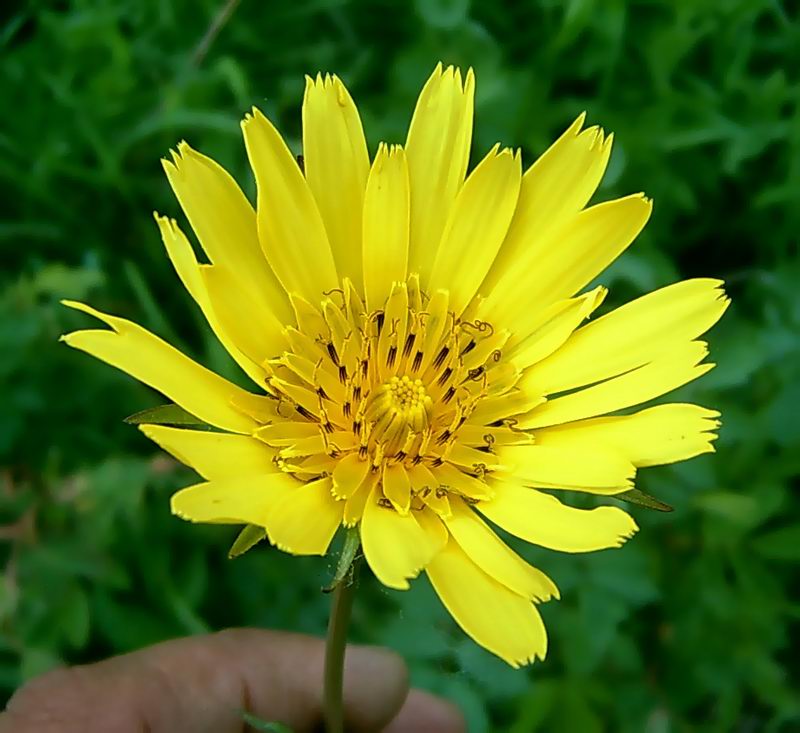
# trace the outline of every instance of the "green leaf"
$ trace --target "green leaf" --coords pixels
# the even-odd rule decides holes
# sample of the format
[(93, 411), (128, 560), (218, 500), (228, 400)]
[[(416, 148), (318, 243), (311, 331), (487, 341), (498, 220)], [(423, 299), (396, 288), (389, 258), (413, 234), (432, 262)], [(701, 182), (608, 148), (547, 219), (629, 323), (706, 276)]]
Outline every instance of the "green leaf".
[(673, 511), (673, 507), (638, 489), (633, 489), (622, 493), (614, 495), (614, 498), (646, 508), (662, 512), (669, 512)]
[(768, 560), (794, 562), (800, 562), (800, 523), (794, 523), (762, 534), (753, 540), (753, 545), (757, 553)]
[(240, 556), (248, 551), (266, 537), (266, 530), (262, 527), (255, 525), (246, 525), (241, 531), (235, 540), (228, 553), (229, 560)]
[(443, 29), (452, 29), (465, 22), (469, 11), (470, 0), (417, 0), (415, 7), (417, 12), (424, 22), (431, 27)]
[(142, 424), (150, 424), (176, 426), (209, 427), (207, 423), (205, 423), (177, 405), (173, 404), (169, 404), (143, 410), (124, 419), (126, 423), (137, 425)]
[(281, 723), (273, 721), (265, 721), (245, 711), (242, 714), (243, 719), (249, 726), (258, 731), (263, 731), (267, 733), (293, 733), (292, 729)]
[(85, 593), (79, 586), (75, 585), (64, 594), (59, 611), (59, 621), (67, 642), (73, 649), (80, 649), (85, 645), (88, 639), (90, 630), (90, 610), (88, 598)]

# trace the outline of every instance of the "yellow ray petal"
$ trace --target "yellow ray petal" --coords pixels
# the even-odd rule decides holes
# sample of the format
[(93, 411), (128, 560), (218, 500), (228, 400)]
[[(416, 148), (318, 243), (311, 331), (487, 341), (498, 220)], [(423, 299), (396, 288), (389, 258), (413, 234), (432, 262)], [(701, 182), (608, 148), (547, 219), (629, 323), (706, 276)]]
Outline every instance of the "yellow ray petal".
[(662, 288), (635, 300), (590, 323), (576, 331), (562, 347), (545, 360), (538, 363), (527, 372), (525, 383), (534, 385), (545, 394), (566, 390), (605, 379), (641, 366), (674, 350), (676, 343), (689, 342), (707, 331), (722, 315), (730, 302), (721, 288), (722, 281), (710, 279), (691, 279)]
[(361, 267), (360, 246), (362, 208), (369, 165), (369, 159), (361, 121), (356, 107), (344, 84), (335, 76), (317, 74), (316, 80), (306, 76), (306, 86), (302, 112), (303, 126), (303, 151), (305, 175), (322, 217), (340, 277), (348, 277), (355, 283), (361, 282)]
[(475, 81), (472, 69), (468, 70), (463, 85), (460, 71), (449, 67), (444, 71), (440, 63), (422, 89), (410, 126), (406, 143), (411, 197), (411, 213), (409, 255), (409, 271), (419, 273), (421, 286), (427, 289), (431, 268), (451, 207), (464, 180), (471, 146)]
[(491, 265), (504, 239), (517, 202), (521, 176), (520, 156), (507, 149), (498, 152), (499, 146), (495, 146), (470, 175), (459, 192), (451, 209), (433, 265), (429, 285), (430, 289), (445, 288), (449, 290), (451, 307), (458, 316), (470, 302)]
[(714, 450), (712, 443), (717, 437), (715, 431), (719, 426), (719, 413), (696, 405), (678, 403), (655, 406), (630, 415), (594, 418), (536, 430), (536, 442), (538, 446), (565, 448), (579, 451), (583, 446), (602, 447), (617, 451), (636, 466), (653, 466), (685, 460)]
[(475, 500), (485, 500), (493, 497), (493, 488), (483, 480), (463, 472), (450, 463), (445, 462), (441, 465), (430, 469), (437, 482), (437, 488), (441, 487)]
[(364, 201), (363, 224), (363, 267), (366, 304), (369, 311), (380, 308), (389, 296), (393, 281), (405, 282), (407, 274), (409, 231), (409, 211), (410, 201), (408, 169), (405, 151), (399, 146), (391, 146), (381, 143), (369, 174)]
[(453, 539), (427, 566), (426, 571), (436, 592), (449, 612), (461, 628), (479, 644), (514, 667), (518, 667), (532, 662), (535, 658), (544, 659), (547, 649), (546, 631), (538, 611), (532, 603), (492, 578), (471, 561)]
[(278, 319), (287, 322), (290, 314), (287, 298), (265, 258), (259, 243), (255, 211), (231, 176), (213, 160), (192, 149), (187, 143), (181, 142), (171, 161), (162, 160), (169, 182), (202, 246), (211, 262), (228, 268), (240, 284), (262, 295), (268, 302), (271, 310)]
[(537, 394), (533, 389), (516, 389), (496, 397), (489, 396), (481, 400), (469, 418), (469, 423), (487, 426), (500, 420), (504, 420), (531, 411), (546, 400), (541, 394)]
[(386, 464), (383, 471), (383, 489), (386, 499), (390, 501), (396, 511), (403, 515), (407, 514), (410, 508), (411, 494), (411, 486), (409, 477), (403, 465), (399, 464)]
[(284, 473), (271, 473), (232, 477), (194, 485), (176, 492), (171, 499), (171, 511), (183, 519), (197, 523), (241, 523), (265, 526), (269, 512), (286, 493), (295, 491), (303, 484)]
[(352, 452), (341, 458), (336, 465), (333, 475), (333, 493), (337, 498), (346, 499), (352, 496), (364, 482), (369, 474), (370, 464), (368, 460), (362, 460), (357, 452)]
[(438, 516), (445, 517), (449, 516), (451, 512), (447, 490), (439, 486), (439, 480), (426, 466), (420, 463), (411, 466), (407, 472), (413, 490), (431, 510), (435, 512)]
[(432, 558), (432, 544), (426, 531), (422, 529), (412, 513), (401, 515), (390, 506), (385, 505), (380, 489), (377, 485), (373, 490), (364, 508), (360, 531), (363, 550), (367, 561), (379, 581), (388, 587), (400, 590), (409, 589), (408, 579), (415, 578)]
[(487, 469), (493, 469), (499, 467), (499, 461), (496, 455), (469, 446), (457, 439), (451, 449), (447, 452), (446, 457), (447, 461), (460, 467), (464, 470), (474, 473), (478, 473)]
[(361, 521), (365, 507), (373, 489), (377, 484), (380, 477), (380, 472), (369, 472), (366, 478), (346, 500), (344, 503), (343, 523), (348, 527), (352, 527), (356, 525)]
[(249, 433), (258, 426), (256, 422), (233, 407), (231, 401), (239, 397), (245, 401), (250, 394), (198, 364), (162, 340), (133, 322), (102, 313), (86, 305), (72, 301), (62, 301), (64, 305), (94, 316), (108, 325), (113, 330), (87, 330), (74, 332), (61, 337), (67, 344), (118, 368), (163, 394), (193, 415), (216, 427), (233, 432)]
[[(261, 364), (281, 353), (288, 346), (282, 325), (268, 309), (267, 303), (246, 289), (238, 287), (235, 279), (227, 269), (219, 266), (200, 266), (200, 273), (214, 316), (234, 345), (254, 363)], [(261, 383), (262, 387), (266, 384), (266, 380)]]
[(448, 529), (461, 548), (481, 570), (511, 590), (527, 599), (542, 602), (560, 595), (554, 583), (541, 571), (531, 566), (509, 548), (461, 499), (452, 502), (452, 516), (445, 520)]
[[(517, 312), (542, 310), (558, 300), (571, 297), (598, 275), (627, 248), (643, 228), (651, 213), (652, 202), (639, 193), (619, 199), (598, 204), (581, 212), (543, 238), (542, 247), (535, 250), (524, 250), (517, 259), (513, 269), (507, 271), (487, 298), (484, 308), (494, 325), (513, 329)], [(536, 279), (519, 277), (519, 272), (536, 272)]]
[(289, 446), (295, 443), (298, 439), (312, 438), (320, 433), (320, 426), (316, 423), (285, 420), (278, 421), (264, 426), (255, 431), (254, 437), (270, 445), (277, 446)]
[(267, 375), (265, 370), (242, 353), (220, 322), (212, 309), (206, 286), (200, 273), (201, 267), (198, 263), (192, 246), (175, 221), (155, 214), (155, 218), (160, 230), (162, 239), (170, 259), (182, 283), (201, 309), (212, 330), (226, 350), (252, 380), (257, 384), (263, 387)]
[(613, 135), (606, 137), (596, 126), (581, 131), (585, 117), (583, 113), (549, 149), (534, 162), (523, 176), (518, 205), (506, 239), (481, 290), (485, 295), (490, 292), (501, 277), (512, 267), (516, 272), (518, 258), (522, 252), (537, 254), (547, 245), (547, 234), (583, 209), (598, 186), (606, 168), (611, 150)]
[(639, 529), (632, 517), (617, 507), (603, 506), (589, 510), (573, 508), (563, 504), (554, 496), (507, 481), (494, 481), (496, 496), (490, 501), (478, 503), (477, 507), (489, 520), (516, 537), (547, 548), (569, 553), (588, 552), (620, 546)]
[(184, 464), (194, 469), (204, 478), (211, 481), (242, 476), (272, 473), (279, 471), (274, 462), (275, 452), (258, 440), (249, 436), (206, 431), (182, 429), (160, 425), (140, 425), (140, 430), (149, 438)]
[(526, 312), (519, 313), (518, 322), (514, 334), (509, 340), (508, 355), (519, 369), (524, 369), (539, 362), (552, 354), (568, 340), (577, 328), (603, 301), (607, 292), (606, 288), (599, 286), (593, 290), (579, 297), (556, 302), (543, 311), (536, 312), (532, 315)]
[(534, 440), (531, 434), (515, 430), (509, 427), (482, 425), (475, 425), (468, 423), (457, 430), (458, 441), (465, 445), (474, 447), (487, 448), (493, 451), (499, 446), (508, 445), (533, 444)]
[(450, 292), (450, 307), (459, 316), (475, 294), (489, 269), (504, 239), (516, 207), (521, 175), (520, 157), (507, 148), (500, 152), (497, 144), (470, 174), (457, 196), (450, 212), (434, 262), (430, 280), (430, 289), (447, 288)]
[(435, 509), (428, 507), (424, 507), (419, 510), (415, 510), (413, 516), (426, 534), (426, 542), (428, 545), (428, 551), (432, 558), (445, 547), (448, 541), (449, 534), (446, 526), (440, 517), (441, 515)]
[(522, 484), (544, 488), (558, 488), (578, 490), (589, 490), (595, 493), (618, 493), (632, 488), (636, 467), (614, 449), (604, 449), (589, 442), (578, 445), (558, 446), (539, 445), (538, 432), (534, 434), (535, 444), (530, 446), (506, 446), (498, 449), (498, 456), (503, 465), (503, 472), (513, 476)]
[(311, 191), (294, 158), (278, 132), (262, 113), (254, 108), (242, 123), (245, 143), (258, 188), (257, 218), (259, 239), (268, 261), (286, 292), (297, 292), (312, 303), (319, 303), (324, 292), (339, 286), (337, 271), (322, 219)]
[(325, 555), (335, 533), (342, 521), (344, 502), (337, 502), (331, 494), (331, 480), (329, 476), (309, 483), (298, 485), (285, 493), (268, 511), (265, 524), (269, 540), (281, 550), (297, 555)]
[[(705, 342), (693, 342), (676, 347), (674, 351), (644, 366), (614, 378), (541, 404), (519, 420), (519, 428), (528, 429), (551, 426), (605, 414), (636, 405), (663, 395), (703, 375), (713, 368), (714, 364), (700, 364), (708, 352)], [(525, 389), (536, 389), (535, 385), (525, 385)], [(522, 382), (527, 381), (524, 375)]]

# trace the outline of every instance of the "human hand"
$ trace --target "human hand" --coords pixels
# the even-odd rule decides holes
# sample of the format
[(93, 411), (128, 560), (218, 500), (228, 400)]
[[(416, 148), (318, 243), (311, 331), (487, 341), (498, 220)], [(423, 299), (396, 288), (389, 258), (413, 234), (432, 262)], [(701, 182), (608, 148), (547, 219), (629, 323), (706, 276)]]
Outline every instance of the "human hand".
[[(242, 733), (247, 729), (241, 713), (245, 710), (264, 720), (281, 721), (297, 733), (319, 730), (322, 718), (322, 686), (324, 641), (297, 634), (249, 629), (238, 629), (170, 641), (94, 664), (54, 670), (28, 683), (14, 694), (0, 718), (0, 733), (163, 733)], [(407, 669), (399, 656), (382, 648), (351, 646), (346, 652), (344, 701), (347, 730), (356, 733), (383, 731), (389, 733), (464, 733), (466, 727), (460, 712), (449, 703), (417, 689), (409, 690)]]

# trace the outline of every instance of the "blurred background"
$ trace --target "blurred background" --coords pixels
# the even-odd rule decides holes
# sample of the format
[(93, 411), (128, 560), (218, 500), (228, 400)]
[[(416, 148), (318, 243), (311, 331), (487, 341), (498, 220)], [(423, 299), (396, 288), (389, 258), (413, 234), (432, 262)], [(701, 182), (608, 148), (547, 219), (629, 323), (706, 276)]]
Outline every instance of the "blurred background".
[(541, 607), (551, 636), (548, 660), (525, 670), (512, 671), (459, 633), (423, 578), (407, 594), (387, 591), (368, 578), (359, 588), (352, 637), (393, 647), (408, 658), (414, 682), (456, 700), (470, 720), (470, 731), (560, 732), (800, 731), (799, 650), (800, 474), (800, 30), (796, 4), (777, 0), (568, 0), (419, 0), (412, 2), (161, 0), (68, 0), (3, 4), (0, 46), (0, 485), (0, 695), (57, 663), (89, 661), (178, 635), (248, 624), (322, 633), (329, 600), (318, 591), (331, 574), (330, 560), (288, 558), (264, 545), (232, 562), (225, 557), (235, 528), (190, 526), (169, 515), (169, 493), (194, 479), (121, 419), (164, 400), (117, 371), (57, 343), (58, 335), (88, 322), (58, 305), (60, 297), (87, 299), (101, 309), (136, 320), (222, 373), (240, 378), (202, 322), (164, 255), (151, 212), (179, 214), (158, 161), (182, 137), (222, 163), (253, 193), (237, 122), (254, 103), (276, 120), (298, 154), (304, 73), (335, 71), (346, 81), (360, 108), (372, 152), (379, 141), (402, 142), (417, 93), (438, 59), (477, 69), (475, 161), (497, 141), (522, 148), (527, 166), (582, 110), (617, 137), (611, 165), (598, 199), (643, 190), (655, 200), (654, 218), (636, 244), (603, 277), (611, 305), (688, 276), (723, 276), (735, 302), (710, 339), (717, 370), (679, 395), (724, 412), (718, 452), (678, 466), (643, 470), (639, 486), (676, 507), (671, 515), (634, 511), (643, 531), (622, 550), (577, 557), (522, 550), (557, 581), (564, 599)]

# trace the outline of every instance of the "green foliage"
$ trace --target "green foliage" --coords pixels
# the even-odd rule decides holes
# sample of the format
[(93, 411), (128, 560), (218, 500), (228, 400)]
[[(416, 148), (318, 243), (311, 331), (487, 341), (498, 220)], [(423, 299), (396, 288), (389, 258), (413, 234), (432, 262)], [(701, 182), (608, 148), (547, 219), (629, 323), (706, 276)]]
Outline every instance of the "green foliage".
[(227, 166), (253, 192), (237, 122), (253, 103), (277, 119), (298, 153), (303, 74), (331, 70), (344, 77), (361, 108), (370, 143), (402, 141), (416, 93), (438, 58), (477, 68), (476, 158), (498, 140), (521, 147), (528, 162), (583, 110), (617, 137), (611, 166), (600, 197), (644, 190), (656, 200), (654, 218), (635, 246), (602, 277), (615, 303), (688, 275), (724, 276), (735, 303), (711, 338), (717, 369), (684, 394), (724, 413), (718, 452), (681, 466), (643, 470), (639, 487), (675, 508), (669, 515), (631, 506), (643, 531), (622, 550), (579, 557), (522, 549), (558, 582), (563, 600), (542, 607), (551, 638), (548, 662), (514, 672), (462, 637), (423, 579), (407, 593), (390, 592), (364, 580), (354, 612), (354, 634), (359, 640), (392, 645), (410, 661), (414, 682), (449, 696), (464, 709), (473, 731), (551, 732), (786, 731), (800, 727), (797, 594), (792, 592), (800, 558), (797, 476), (800, 471), (800, 264), (797, 240), (800, 222), (800, 25), (782, 0), (525, 1), (494, 0), (242, 2), (210, 46), (202, 43), (221, 1), (33, 0), (7, 13), (0, 34), (0, 97), (10, 103), (0, 122), (0, 466), (0, 685), (7, 694), (23, 680), (61, 661), (80, 662), (179, 635), (245, 623), (322, 633), (329, 601), (320, 591), (336, 571), (324, 561), (287, 557), (263, 544), (236, 560), (226, 559), (232, 528), (188, 526), (169, 515), (168, 495), (193, 477), (162, 455), (122, 418), (164, 401), (130, 379), (56, 342), (59, 335), (86, 322), (57, 304), (60, 298), (89, 299), (100, 308), (135, 319), (213, 368), (238, 378), (179, 285), (164, 255), (150, 212), (178, 213), (157, 161), (183, 137)]

